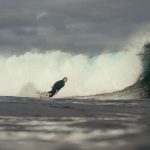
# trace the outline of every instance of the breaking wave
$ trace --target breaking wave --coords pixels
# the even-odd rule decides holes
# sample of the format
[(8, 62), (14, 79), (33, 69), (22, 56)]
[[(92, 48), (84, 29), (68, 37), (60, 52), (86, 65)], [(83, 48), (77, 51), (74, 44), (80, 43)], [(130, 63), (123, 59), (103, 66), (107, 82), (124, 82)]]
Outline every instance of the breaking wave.
[(65, 87), (60, 92), (57, 96), (58, 97), (80, 96), (97, 95), (107, 93), (112, 93), (123, 90), (136, 84), (136, 86), (142, 83), (144, 87), (147, 82), (147, 77), (149, 74), (149, 72), (145, 72), (145, 68), (150, 67), (146, 62), (144, 66), (142, 61), (147, 61), (149, 57), (145, 59), (146, 56), (143, 55), (143, 59), (137, 54), (143, 52), (143, 46), (148, 40), (150, 34), (131, 39), (130, 38), (130, 43), (121, 50), (117, 52), (104, 53), (99, 55), (92, 58), (82, 54), (78, 55), (74, 55), (67, 53), (59, 51), (55, 51), (43, 53), (32, 52), (28, 52), (23, 55), (18, 56), (14, 55), (9, 57), (0, 56), (0, 68), (1, 72), (0, 83), (0, 95), (15, 96), (21, 95), (22, 96), (36, 96), (36, 91), (48, 91), (55, 81), (61, 79), (65, 76), (68, 76), (69, 81)]

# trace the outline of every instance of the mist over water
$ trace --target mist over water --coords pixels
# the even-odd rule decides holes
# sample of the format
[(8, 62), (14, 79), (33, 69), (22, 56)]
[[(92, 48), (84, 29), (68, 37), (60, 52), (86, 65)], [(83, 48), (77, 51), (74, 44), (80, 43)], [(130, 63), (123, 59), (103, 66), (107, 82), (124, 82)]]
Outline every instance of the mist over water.
[(0, 95), (18, 95), (22, 91), (24, 91), (24, 96), (32, 96), (32, 93), (35, 93), (36, 89), (40, 91), (45, 91), (49, 90), (53, 83), (58, 80), (63, 78), (65, 76), (69, 76), (69, 81), (67, 85), (59, 95), (68, 96), (73, 96), (80, 95), (80, 96), (96, 94), (111, 92), (115, 91), (120, 90), (134, 83), (137, 79), (141, 71), (141, 65), (138, 57), (131, 52), (123, 52), (107, 54), (103, 54), (91, 59), (83, 55), (79, 55), (73, 56), (69, 54), (60, 52), (54, 52), (42, 54), (34, 53), (27, 53), (23, 55), (18, 57), (14, 56), (7, 58), (1, 58), (0, 61), (1, 78), (0, 79), (1, 86)]
[(1, 72), (0, 85), (0, 95), (8, 95), (19, 96), (17, 95), (26, 96), (36, 96), (36, 91), (48, 91), (51, 87), (55, 81), (62, 79), (64, 76), (68, 76), (69, 80), (66, 86), (59, 93), (56, 97), (77, 96), (83, 96), (114, 92), (115, 91), (121, 90), (135, 83), (142, 72), (142, 66), (140, 58), (137, 54), (141, 52), (144, 44), (148, 39), (148, 36), (144, 34), (144, 36), (139, 35), (135, 38), (128, 40), (130, 41), (128, 45), (118, 52), (106, 53), (101, 54), (90, 59), (88, 56), (80, 54), (81, 55), (72, 55), (72, 54), (59, 51), (55, 51), (43, 53), (28, 52), (23, 55), (17, 56), (14, 55), (9, 57), (0, 56), (0, 68)]

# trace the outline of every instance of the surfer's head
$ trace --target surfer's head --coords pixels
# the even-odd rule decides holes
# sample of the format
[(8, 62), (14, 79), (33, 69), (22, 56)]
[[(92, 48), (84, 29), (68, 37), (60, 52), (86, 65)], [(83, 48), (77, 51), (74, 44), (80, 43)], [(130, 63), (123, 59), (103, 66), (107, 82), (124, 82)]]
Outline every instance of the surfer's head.
[(67, 77), (64, 77), (63, 80), (65, 83), (69, 80), (68, 79)]

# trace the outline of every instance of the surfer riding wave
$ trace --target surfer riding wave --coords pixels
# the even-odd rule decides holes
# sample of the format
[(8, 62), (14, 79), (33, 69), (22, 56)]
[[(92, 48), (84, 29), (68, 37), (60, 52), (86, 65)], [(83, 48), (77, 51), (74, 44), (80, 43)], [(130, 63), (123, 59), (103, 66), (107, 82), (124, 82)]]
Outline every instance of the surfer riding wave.
[(64, 87), (66, 82), (69, 80), (67, 79), (69, 78), (65, 77), (63, 79), (56, 82), (55, 83), (52, 87), (52, 90), (47, 92), (47, 95), (49, 95), (49, 97), (52, 97), (58, 93), (60, 89)]

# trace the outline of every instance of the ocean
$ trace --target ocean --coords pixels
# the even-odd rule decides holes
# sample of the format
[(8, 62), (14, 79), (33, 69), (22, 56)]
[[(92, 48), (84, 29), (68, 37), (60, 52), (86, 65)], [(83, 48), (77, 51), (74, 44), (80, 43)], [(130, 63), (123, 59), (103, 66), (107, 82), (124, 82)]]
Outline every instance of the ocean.
[(27, 150), (41, 150), (39, 149), (48, 150), (92, 150), (90, 149), (99, 150), (121, 150), (146, 150), (150, 149), (150, 141), (149, 143), (150, 135), (150, 103), (149, 99), (129, 100), (117, 99), (119, 100), (105, 100), (83, 99), (57, 99), (45, 100), (35, 98), (11, 97), (0, 97), (0, 150)]
[[(124, 50), (113, 53), (104, 53), (91, 58), (82, 54), (78, 55), (74, 55), (60, 51), (52, 52), (47, 52), (42, 54), (37, 52), (29, 52), (19, 56), (0, 56), (0, 71), (1, 69), (0, 87), (0, 150), (42, 150), (92, 150), (121, 150), (150, 150), (150, 99), (150, 44), (145, 42), (145, 37), (144, 40), (135, 40), (133, 45), (125, 47)], [(55, 97), (50, 99), (44, 98), (40, 98), (38, 92), (48, 91), (54, 82), (62, 78), (64, 76), (68, 76), (69, 80), (67, 84)]]

